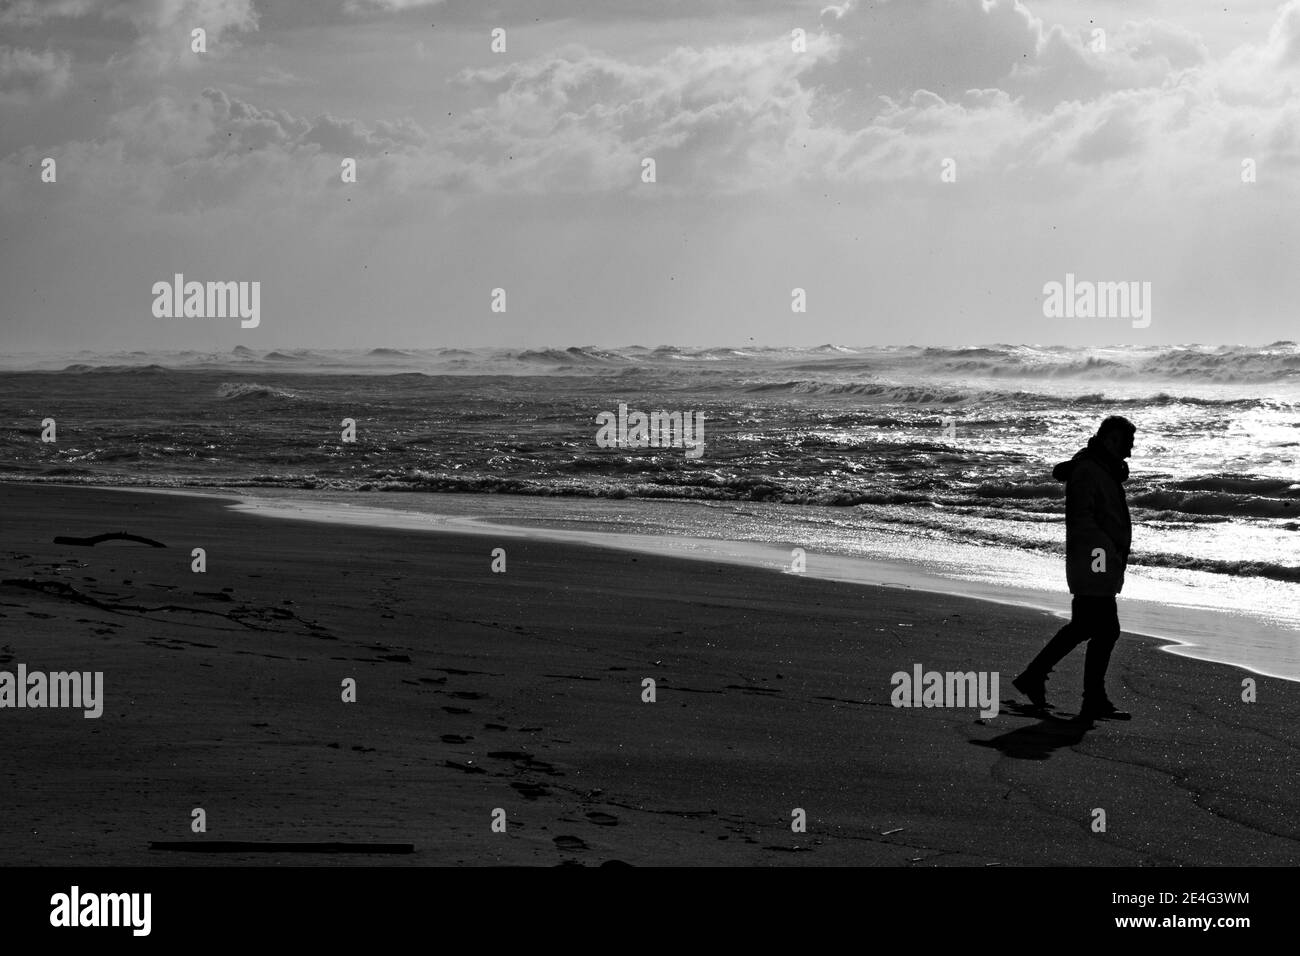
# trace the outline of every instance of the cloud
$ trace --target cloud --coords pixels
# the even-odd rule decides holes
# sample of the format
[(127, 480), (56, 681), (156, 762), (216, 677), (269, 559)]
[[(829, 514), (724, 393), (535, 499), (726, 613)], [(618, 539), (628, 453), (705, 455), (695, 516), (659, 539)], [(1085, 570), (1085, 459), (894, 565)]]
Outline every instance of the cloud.
[(449, 140), (449, 150), (473, 162), (494, 187), (530, 191), (637, 188), (643, 158), (655, 158), (663, 189), (704, 186), (721, 191), (752, 188), (755, 179), (786, 178), (780, 171), (800, 129), (807, 126), (811, 94), (797, 78), (830, 49), (826, 37), (810, 37), (808, 53), (793, 54), (788, 40), (700, 49), (680, 48), (649, 64), (630, 64), (575, 47), (553, 55), (460, 74), (455, 82), (480, 94), (494, 94), (492, 105), (470, 112)]
[(809, 77), (832, 95), (854, 92), (866, 101), (877, 95), (900, 96), (923, 88), (950, 100), (969, 88), (997, 86), (1017, 64), (1035, 57), (1041, 40), (1041, 24), (1023, 6), (1010, 0), (992, 0), (987, 5), (979, 0), (915, 0), (865, 3), (849, 0), (843, 6), (826, 10), (824, 25), (840, 39), (838, 53)]
[(1105, 50), (1093, 50), (1092, 39), (1043, 22), (1017, 0), (882, 0), (872, 3), (847, 0), (843, 5), (823, 10), (823, 25), (839, 38), (838, 54), (809, 76), (839, 107), (841, 117), (851, 122), (870, 115), (876, 96), (901, 97), (923, 88), (951, 101), (973, 88), (1001, 88), (1046, 112), (1063, 102), (1092, 99), (1111, 91), (1161, 85), (1172, 72), (1201, 65), (1209, 59), (1205, 44), (1187, 29), (1159, 21), (1128, 22), (1105, 37)]
[(128, 151), (142, 158), (153, 156), (170, 165), (243, 156), (251, 152), (306, 153), (326, 153), (338, 156), (370, 156), (417, 147), (427, 141), (424, 132), (410, 120), (381, 121), (368, 128), (356, 119), (338, 118), (325, 114), (313, 120), (283, 110), (261, 108), (218, 89), (208, 87), (197, 101), (185, 108), (168, 98), (159, 98), (147, 105), (118, 113), (110, 121), (111, 136), (122, 141)]
[(16, 153), (0, 162), (0, 209), (19, 218), (35, 200), (28, 184), (32, 167), (45, 155), (56, 157), (60, 171), (75, 170), (53, 195), (73, 220), (83, 215), (99, 218), (203, 215), (217, 220), (242, 218), (307, 220), (336, 208), (342, 158), (358, 159), (362, 187), (352, 191), (358, 207), (370, 201), (409, 203), (417, 191), (440, 187), (455, 171), (439, 150), (427, 148), (428, 138), (419, 126), (407, 118), (364, 124), (357, 120), (324, 114), (313, 119), (284, 110), (260, 107), (211, 87), (187, 103), (165, 95), (107, 117), (104, 135), (95, 139)]
[[(1110, 34), (1103, 54), (1057, 27), (1047, 27), (1010, 0), (918, 0), (831, 8), (803, 54), (793, 52), (787, 35), (759, 42), (674, 49), (652, 60), (632, 62), (578, 46), (459, 72), (452, 80), (457, 94), (477, 104), (435, 130), (405, 119), (377, 120), (289, 112), (257, 105), (249, 95), (211, 88), (190, 104), (159, 97), (111, 116), (105, 141), (82, 146), (85, 161), (105, 163), (104, 184), (128, 184), (141, 202), (172, 211), (299, 201), (312, 208), (329, 199), (341, 157), (366, 158), (353, 208), (383, 193), (414, 208), (424, 199), (454, 203), (477, 196), (623, 193), (628, 196), (755, 194), (808, 184), (933, 190), (944, 158), (958, 161), (960, 182), (1026, 192), (1154, 190), (1187, 197), (1201, 190), (1221, 190), (1245, 155), (1256, 159), (1263, 170), (1300, 167), (1300, 94), (1289, 71), (1300, 28), (1300, 0), (1289, 3), (1260, 43), (1213, 61), (1197, 35), (1155, 19), (1125, 23)], [(220, 0), (228, 29), (248, 27), (235, 0)], [(656, 160), (658, 181), (651, 190), (639, 178), (645, 157)], [(894, 40), (907, 40), (906, 56), (889, 50)], [(173, 0), (168, 9), (190, 9), (189, 0)]]
[[(885, 183), (931, 184), (944, 158), (957, 157), (966, 175), (1009, 177), (1055, 173), (1069, 180), (1080, 166), (1098, 167), (1141, 150), (1145, 114), (1170, 123), (1160, 111), (1167, 94), (1159, 85), (1136, 97), (1097, 82), (1095, 96), (1062, 101), (1043, 112), (1041, 102), (996, 86), (959, 87), (956, 76), (964, 82), (1014, 74), (1015, 70), (956, 67), (939, 92), (904, 81), (901, 94), (872, 96), (862, 109), (844, 109), (845, 102), (864, 105), (844, 89), (826, 89), (828, 70), (841, 66), (849, 40), (826, 33), (811, 38), (808, 54), (793, 56), (786, 41), (699, 49), (681, 48), (650, 64), (630, 64), (576, 47), (548, 56), (460, 73), (457, 84), (494, 98), (442, 138), (464, 165), (469, 179), (482, 191), (555, 192), (597, 190), (640, 191), (640, 161), (647, 156), (657, 160), (658, 188), (712, 194), (753, 192), (811, 182), (862, 185)], [(1183, 54), (1193, 60), (1199, 55), (1188, 45)], [(1006, 44), (989, 43), (984, 48), (1011, 49)]]
[(425, 143), (429, 137), (411, 120), (392, 122), (380, 121), (372, 130), (368, 130), (356, 119), (337, 119), (327, 114), (317, 118), (309, 129), (301, 138), (302, 143), (316, 143), (324, 151), (338, 156), (353, 157), (375, 154), (419, 146)]
[(346, 12), (355, 14), (376, 11), (384, 11), (388, 12), (401, 11), (422, 7), (427, 7), (441, 4), (444, 0), (345, 0), (343, 8)]
[(104, 5), (102, 0), (8, 0), (0, 9), (0, 26), (34, 27), (52, 19), (81, 17)]
[[(790, 0), (616, 0), (500, 0), (488, 3), (483, 0), (344, 0), (342, 10), (350, 15), (397, 13), (415, 9), (436, 7), (440, 21), (463, 23), (490, 23), (503, 26), (570, 19), (583, 22), (624, 20), (649, 21), (691, 20), (759, 15), (776, 12), (788, 16), (793, 12)], [(810, 7), (805, 3), (799, 14), (815, 17), (815, 4)]]
[[(133, 73), (158, 74), (174, 68), (191, 68), (200, 64), (199, 56), (222, 56), (222, 42), (231, 31), (251, 32), (257, 29), (258, 19), (252, 0), (109, 0), (102, 13), (106, 18), (126, 21), (135, 28), (139, 37), (130, 53), (110, 60), (110, 66), (123, 66)], [(196, 54), (191, 51), (191, 33), (201, 27), (206, 33), (208, 53)]]
[(1300, 2), (1291, 0), (1280, 9), (1278, 18), (1273, 24), (1265, 50), (1265, 58), (1270, 62), (1286, 69), (1300, 64)]
[(0, 45), (0, 103), (22, 105), (55, 96), (67, 88), (71, 80), (71, 57), (65, 53), (50, 51), (38, 53), (31, 50)]
[(191, 30), (201, 27), (206, 31), (211, 55), (220, 55), (220, 41), (231, 31), (256, 31), (258, 19), (253, 0), (12, 0), (0, 8), (0, 26), (35, 27), (54, 20), (93, 17), (130, 24), (138, 36), (130, 52), (112, 57), (109, 64), (148, 74), (156, 74), (168, 69), (196, 63), (190, 48)]

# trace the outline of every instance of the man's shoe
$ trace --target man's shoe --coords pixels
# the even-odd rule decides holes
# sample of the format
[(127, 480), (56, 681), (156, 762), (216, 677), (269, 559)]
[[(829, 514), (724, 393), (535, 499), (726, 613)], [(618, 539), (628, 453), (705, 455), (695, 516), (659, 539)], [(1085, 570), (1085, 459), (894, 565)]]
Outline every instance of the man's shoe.
[(1103, 700), (1097, 703), (1085, 701), (1079, 714), (1080, 718), (1090, 720), (1106, 719), (1113, 720), (1129, 720), (1133, 717), (1131, 713), (1117, 709), (1110, 700)]
[(1013, 679), (1012, 683), (1014, 687), (1026, 696), (1035, 707), (1044, 708), (1048, 707), (1045, 695), (1045, 677), (1026, 672)]

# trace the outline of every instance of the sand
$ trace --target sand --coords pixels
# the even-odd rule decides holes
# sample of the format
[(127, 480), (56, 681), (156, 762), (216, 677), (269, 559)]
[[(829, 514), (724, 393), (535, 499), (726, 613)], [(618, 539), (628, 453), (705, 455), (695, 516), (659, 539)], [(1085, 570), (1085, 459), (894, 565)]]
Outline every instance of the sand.
[[(1047, 688), (1059, 711), (1051, 720), (1025, 713), (1009, 681), (1060, 625), (1050, 614), (923, 592), (816, 581), (803, 576), (564, 544), (312, 524), (236, 514), (214, 500), (62, 486), (0, 484), (0, 669), (103, 671), (105, 710), (97, 720), (70, 709), (0, 709), (0, 863), (14, 864), (353, 865), (637, 864), (966, 866), (1067, 865), (1295, 865), (1300, 862), (1300, 795), (1294, 785), (1300, 685), (1162, 652), (1154, 640), (1124, 635), (1111, 662), (1110, 696), (1136, 714), (1131, 723), (1074, 721), (1082, 675), (1082, 648), (1059, 668)], [(986, 720), (975, 709), (891, 707), (891, 674), (919, 663), (928, 670), (999, 671), (1002, 710)], [(122, 530), (167, 544), (54, 545), (55, 535), (85, 536)], [(296, 852), (283, 843), (410, 845), (413, 853)], [(216, 852), (151, 849), (151, 843), (218, 843)], [(207, 572), (190, 571), (194, 547), (206, 549)], [(506, 548), (506, 573), (493, 573), (491, 550)], [(1257, 681), (1257, 702), (1242, 702), (1243, 678)], [(356, 702), (342, 701), (344, 678), (356, 680)], [(194, 809), (205, 811), (207, 832), (192, 832)], [(643, 702), (643, 679), (655, 680), (656, 702)], [(792, 832), (794, 810), (804, 810), (807, 832)]]

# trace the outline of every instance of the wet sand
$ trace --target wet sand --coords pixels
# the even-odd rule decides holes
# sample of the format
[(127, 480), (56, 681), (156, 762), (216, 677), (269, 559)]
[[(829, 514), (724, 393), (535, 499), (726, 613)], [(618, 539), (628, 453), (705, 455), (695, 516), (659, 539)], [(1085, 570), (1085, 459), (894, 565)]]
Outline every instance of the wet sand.
[[(0, 670), (104, 672), (104, 716), (86, 720), (80, 710), (0, 708), (0, 860), (5, 864), (593, 864), (840, 865), (1294, 865), (1300, 862), (1300, 797), (1293, 786), (1300, 685), (1158, 651), (1155, 640), (1124, 636), (1110, 665), (1110, 694), (1135, 720), (1092, 724), (1076, 721), (1083, 650), (1062, 664), (1047, 687), (1059, 711), (1051, 720), (1023, 713), (1009, 681), (1060, 625), (1049, 614), (955, 597), (814, 580), (804, 576), (544, 541), (349, 527), (238, 515), (214, 500), (61, 486), (0, 485)], [(983, 720), (975, 709), (891, 707), (891, 675), (920, 663), (928, 671), (1000, 671), (1001, 713)], [(412, 844), (406, 854), (258, 852), (247, 843)], [(56, 535), (85, 536), (125, 530), (168, 546), (108, 541), (89, 548), (52, 543)], [(149, 849), (162, 842), (231, 842), (223, 853)], [(1256, 680), (1258, 702), (1242, 703), (1242, 679)], [(492, 573), (492, 548), (506, 549), (506, 573)], [(190, 571), (194, 547), (206, 549), (207, 572)], [(191, 832), (193, 809), (206, 811), (206, 833)], [(356, 680), (356, 703), (341, 700), (343, 679)], [(791, 832), (794, 809), (806, 811), (807, 832)], [(643, 703), (643, 679), (655, 680), (656, 702)], [(1106, 810), (1106, 832), (1094, 832), (1095, 808)], [(496, 810), (504, 811), (505, 833), (492, 830)]]

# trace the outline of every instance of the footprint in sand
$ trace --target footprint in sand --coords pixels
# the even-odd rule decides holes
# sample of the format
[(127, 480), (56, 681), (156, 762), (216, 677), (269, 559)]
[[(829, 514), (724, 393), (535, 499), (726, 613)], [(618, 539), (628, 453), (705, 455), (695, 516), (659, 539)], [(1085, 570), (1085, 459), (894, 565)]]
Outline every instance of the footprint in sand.
[(521, 769), (538, 772), (553, 776), (564, 776), (554, 766), (533, 756), (526, 753), (515, 751), (494, 751), (486, 753), (488, 758), (508, 760), (516, 763)]
[(468, 709), (449, 706), (443, 706), (441, 709), (445, 712), (454, 715), (465, 715), (473, 713)]
[(541, 797), (550, 795), (550, 791), (545, 787), (539, 784), (524, 782), (514, 782), (509, 785), (528, 800), (535, 800)]
[(611, 814), (601, 811), (592, 811), (586, 814), (587, 819), (596, 825), (605, 826), (616, 826), (618, 823), (618, 818)]
[(460, 770), (466, 773), (473, 774), (485, 774), (487, 771), (480, 767), (467, 763), (462, 763), (450, 760), (445, 760), (444, 765), (451, 768)]
[(589, 847), (580, 837), (568, 835), (555, 836), (554, 841), (558, 848), (568, 850), (587, 850)]
[(442, 742), (452, 744), (464, 744), (470, 742), (473, 738), (468, 736), (453, 734), (446, 734), (441, 736)]

